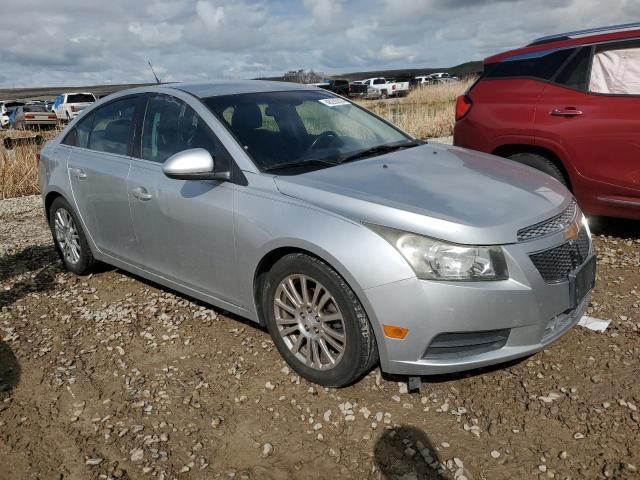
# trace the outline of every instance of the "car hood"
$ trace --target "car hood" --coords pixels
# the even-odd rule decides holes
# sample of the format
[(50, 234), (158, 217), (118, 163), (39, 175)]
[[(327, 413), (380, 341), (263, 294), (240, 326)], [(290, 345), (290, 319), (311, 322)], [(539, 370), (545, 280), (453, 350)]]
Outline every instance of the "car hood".
[(517, 230), (546, 219), (560, 212), (568, 205), (572, 197), (568, 190), (553, 178), (534, 169), (498, 157), (440, 144), (428, 144), (363, 160), (293, 176), (279, 176), (275, 178), (276, 185), (281, 193), (357, 221), (387, 226), (462, 244), (506, 244), (517, 242)]

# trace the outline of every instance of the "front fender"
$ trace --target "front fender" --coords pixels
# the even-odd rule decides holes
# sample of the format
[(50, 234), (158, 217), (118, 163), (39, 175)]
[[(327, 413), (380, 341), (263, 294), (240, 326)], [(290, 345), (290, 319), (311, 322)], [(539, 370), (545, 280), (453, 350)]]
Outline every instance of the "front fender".
[(365, 289), (415, 277), (414, 272), (398, 252), (386, 241), (362, 224), (279, 194), (261, 195), (246, 191), (237, 191), (235, 206), (236, 249), (238, 262), (239, 284), (242, 293), (241, 304), (246, 306), (252, 319), (258, 321), (258, 311), (254, 296), (254, 281), (256, 272), (263, 259), (275, 250), (285, 248), (306, 251), (326, 262), (342, 276), (359, 298), (374, 324), (370, 305), (365, 305)]

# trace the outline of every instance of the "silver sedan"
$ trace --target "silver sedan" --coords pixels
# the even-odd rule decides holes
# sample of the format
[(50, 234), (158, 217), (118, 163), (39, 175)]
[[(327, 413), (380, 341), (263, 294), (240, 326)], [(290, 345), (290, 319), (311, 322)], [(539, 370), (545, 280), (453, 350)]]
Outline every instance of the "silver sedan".
[(569, 330), (586, 310), (594, 283), (595, 265), (588, 225), (570, 193), (558, 181), (526, 166), (458, 148), (422, 142), (349, 101), (325, 91), (296, 84), (250, 81), (209, 84), (177, 84), (132, 89), (110, 96), (87, 108), (41, 151), (40, 178), (47, 216), (61, 259), (70, 271), (87, 275), (97, 261), (105, 262), (266, 326), (282, 356), (301, 376), (325, 386), (342, 386), (356, 380), (378, 363), (385, 372), (414, 376), (453, 372), (497, 363), (538, 352)]

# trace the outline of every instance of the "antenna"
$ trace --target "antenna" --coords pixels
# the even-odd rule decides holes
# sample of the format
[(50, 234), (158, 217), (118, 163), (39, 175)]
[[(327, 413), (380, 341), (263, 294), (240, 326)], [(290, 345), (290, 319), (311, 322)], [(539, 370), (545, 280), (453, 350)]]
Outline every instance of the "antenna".
[(153, 74), (155, 78), (157, 84), (161, 84), (161, 83), (154, 70), (149, 60), (148, 63)]

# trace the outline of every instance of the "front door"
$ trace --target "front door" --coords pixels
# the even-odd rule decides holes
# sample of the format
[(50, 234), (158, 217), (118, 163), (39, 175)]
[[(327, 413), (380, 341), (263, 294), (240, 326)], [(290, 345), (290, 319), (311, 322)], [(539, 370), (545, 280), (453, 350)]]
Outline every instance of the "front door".
[(609, 197), (640, 198), (640, 79), (640, 41), (622, 44), (608, 44), (597, 48), (584, 47), (557, 77), (556, 82), (547, 84), (543, 93), (536, 116), (536, 135), (549, 138), (563, 147), (575, 169), (585, 178), (600, 183), (599, 191)]
[(71, 134), (73, 138), (73, 148), (68, 160), (68, 171), (76, 208), (94, 243), (100, 251), (116, 258), (130, 260), (134, 253), (136, 241), (128, 203), (127, 181), (131, 160), (130, 154), (131, 139), (134, 129), (135, 112), (138, 101), (137, 97), (128, 97), (105, 104), (89, 116), (82, 119)]
[(132, 160), (128, 183), (129, 202), (139, 246), (139, 258), (144, 269), (201, 292), (235, 304), (238, 297), (233, 224), (233, 200), (235, 185), (227, 182), (208, 180), (178, 180), (167, 178), (162, 171), (162, 163), (175, 153), (192, 148), (205, 148), (213, 155), (217, 165), (226, 168), (224, 162), (230, 159), (221, 144), (193, 109), (181, 100), (168, 95), (157, 95), (149, 99), (142, 128), (141, 158)]

